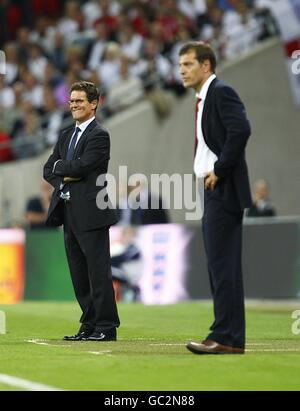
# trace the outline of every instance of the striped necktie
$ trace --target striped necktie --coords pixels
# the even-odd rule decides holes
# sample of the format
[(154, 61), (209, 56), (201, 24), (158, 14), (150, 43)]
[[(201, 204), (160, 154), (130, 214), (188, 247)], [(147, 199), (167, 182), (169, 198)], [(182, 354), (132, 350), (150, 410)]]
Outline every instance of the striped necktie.
[(66, 160), (70, 161), (71, 159), (72, 161), (73, 157), (77, 140), (78, 135), (81, 131), (82, 130), (78, 127), (76, 127), (75, 131), (71, 140), (71, 142), (68, 148), (67, 154), (66, 156)]

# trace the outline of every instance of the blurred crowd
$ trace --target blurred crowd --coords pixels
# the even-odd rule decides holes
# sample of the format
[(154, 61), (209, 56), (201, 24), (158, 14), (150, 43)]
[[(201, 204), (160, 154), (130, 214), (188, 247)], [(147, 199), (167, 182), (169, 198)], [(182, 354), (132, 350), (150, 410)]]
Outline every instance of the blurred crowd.
[(259, 0), (91, 0), (84, 1), (67, 0), (0, 0), (0, 49), (6, 53), (6, 75), (0, 75), (0, 162), (30, 157), (38, 154), (55, 144), (61, 129), (73, 123), (68, 109), (69, 87), (73, 82), (83, 79), (95, 82), (101, 90), (101, 119), (106, 118), (144, 98), (150, 98), (161, 115), (167, 113), (165, 94), (167, 90), (180, 98), (185, 92), (181, 84), (178, 71), (178, 51), (183, 44), (190, 39), (209, 41), (217, 52), (219, 61), (237, 57), (258, 42), (276, 34), (276, 26), (267, 9), (259, 7)]

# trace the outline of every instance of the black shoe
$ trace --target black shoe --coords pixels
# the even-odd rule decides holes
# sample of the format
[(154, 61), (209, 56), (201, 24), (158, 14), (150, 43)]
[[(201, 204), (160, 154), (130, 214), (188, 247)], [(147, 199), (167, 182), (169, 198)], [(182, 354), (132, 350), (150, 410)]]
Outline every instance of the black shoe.
[(93, 329), (91, 328), (88, 328), (84, 329), (80, 329), (78, 333), (72, 336), (65, 336), (64, 335), (63, 340), (68, 341), (80, 341), (85, 339), (90, 336), (93, 332)]
[(117, 340), (117, 336), (116, 329), (111, 329), (109, 330), (96, 330), (91, 334), (88, 337), (84, 338), (84, 340), (89, 341), (115, 341)]

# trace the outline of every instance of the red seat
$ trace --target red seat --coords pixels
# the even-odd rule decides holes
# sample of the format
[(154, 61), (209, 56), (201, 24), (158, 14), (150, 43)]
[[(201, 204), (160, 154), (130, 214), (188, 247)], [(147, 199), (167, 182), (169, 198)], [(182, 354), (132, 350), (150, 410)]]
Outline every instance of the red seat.
[(14, 158), (10, 145), (10, 140), (11, 142), (10, 136), (6, 133), (2, 131), (0, 131), (0, 162), (4, 162), (9, 161), (14, 159)]

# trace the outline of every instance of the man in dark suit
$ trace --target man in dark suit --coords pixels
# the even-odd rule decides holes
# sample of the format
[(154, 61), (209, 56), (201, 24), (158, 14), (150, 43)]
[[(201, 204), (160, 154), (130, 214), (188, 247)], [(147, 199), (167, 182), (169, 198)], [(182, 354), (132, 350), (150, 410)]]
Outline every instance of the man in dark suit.
[(200, 343), (196, 342), (189, 342), (186, 347), (195, 354), (223, 354), (244, 353), (245, 341), (245, 329), (244, 298), (241, 257), (242, 241), (242, 226), (243, 210), (251, 205), (251, 195), (247, 167), (245, 159), (245, 147), (251, 132), (243, 103), (233, 89), (217, 79), (215, 74), (216, 62), (215, 54), (209, 45), (202, 42), (189, 42), (180, 49), (180, 72), (184, 86), (195, 89), (197, 99), (196, 106), (196, 125), (194, 171), (200, 183), (204, 188), (204, 211), (202, 225), (211, 289), (213, 298), (215, 319), (205, 340)]
[(83, 81), (72, 84), (70, 99), (70, 109), (76, 124), (63, 132), (54, 148), (53, 152), (46, 163), (44, 169), (44, 178), (55, 188), (50, 205), (46, 224), (52, 226), (64, 225), (64, 236), (66, 252), (75, 294), (82, 311), (81, 326), (77, 334), (64, 337), (64, 340), (73, 341), (83, 340), (100, 341), (116, 340), (116, 329), (120, 324), (116, 305), (111, 273), (109, 234), (109, 227), (117, 222), (116, 211), (108, 207), (104, 209), (97, 208), (96, 199), (99, 190), (105, 190), (105, 185), (98, 187), (96, 183), (98, 175), (106, 175), (110, 156), (110, 140), (108, 132), (96, 121), (95, 114), (99, 99), (99, 92), (93, 83)]

